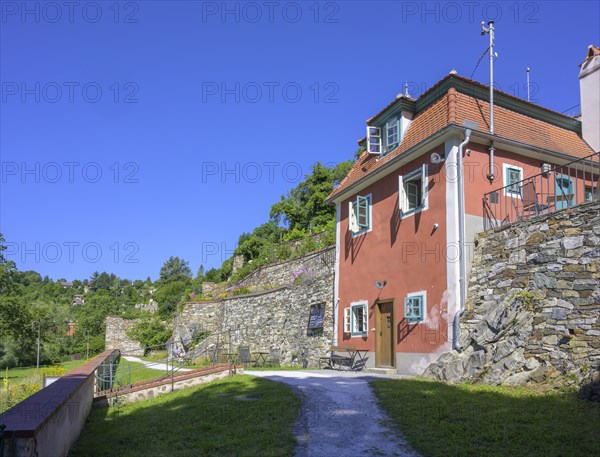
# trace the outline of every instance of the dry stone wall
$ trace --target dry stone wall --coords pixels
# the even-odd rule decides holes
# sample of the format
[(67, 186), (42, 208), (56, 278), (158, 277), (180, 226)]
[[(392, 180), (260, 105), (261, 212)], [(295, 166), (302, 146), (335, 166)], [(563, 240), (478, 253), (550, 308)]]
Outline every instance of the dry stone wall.
[[(330, 247), (290, 261), (263, 267), (235, 287), (253, 287), (265, 291), (211, 301), (189, 302), (174, 322), (174, 337), (176, 341), (190, 341), (200, 331), (220, 332), (227, 336), (232, 335), (231, 345), (234, 350), (240, 345), (249, 345), (251, 351), (268, 351), (272, 348), (280, 350), (281, 364), (289, 364), (305, 355), (308, 366), (317, 367), (319, 358), (328, 352), (333, 336), (333, 296), (335, 247)], [(325, 303), (325, 315), (322, 329), (312, 330), (308, 328), (310, 305)]]
[(136, 356), (143, 355), (144, 351), (140, 343), (137, 341), (127, 336), (127, 331), (133, 327), (140, 319), (124, 319), (117, 317), (108, 316), (105, 320), (106, 325), (105, 346), (106, 349), (120, 349), (122, 353), (125, 353)]
[(272, 288), (300, 281), (303, 277), (305, 280), (331, 272), (335, 262), (335, 247), (329, 247), (291, 260), (262, 267), (256, 270), (249, 275), (236, 286), (237, 287)]
[(468, 305), (460, 326), (463, 351), (446, 353), (426, 370), (425, 376), (453, 382), (478, 380), (487, 383), (512, 385), (556, 379), (570, 379), (574, 382), (586, 382), (600, 378), (600, 202), (592, 202), (581, 206), (480, 234), (475, 239), (476, 246), (468, 293)]

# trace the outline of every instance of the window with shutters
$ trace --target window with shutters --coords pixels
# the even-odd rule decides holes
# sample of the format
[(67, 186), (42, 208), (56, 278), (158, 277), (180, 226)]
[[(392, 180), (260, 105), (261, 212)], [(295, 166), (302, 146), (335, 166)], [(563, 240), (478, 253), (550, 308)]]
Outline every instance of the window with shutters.
[(402, 140), (402, 133), (401, 124), (402, 120), (401, 116), (393, 116), (377, 126), (367, 126), (367, 152), (371, 154), (375, 154), (383, 156), (395, 149), (399, 146)]
[(351, 331), (351, 308), (349, 307), (344, 309), (344, 332), (346, 333), (350, 333)]
[(404, 300), (404, 317), (411, 323), (418, 323), (424, 321), (425, 319), (426, 306), (425, 291), (419, 291), (421, 292), (410, 293)]
[(371, 215), (372, 213), (371, 196), (370, 194), (366, 196), (357, 196), (355, 200), (349, 202), (349, 229), (354, 235), (358, 235), (367, 232), (371, 230)]
[(371, 154), (381, 154), (382, 149), (381, 146), (381, 129), (378, 127), (367, 126), (367, 152)]
[(386, 136), (385, 153), (387, 153), (398, 147), (400, 140), (400, 120), (397, 118), (393, 118), (386, 123)]
[(428, 192), (427, 169), (427, 163), (421, 167), (406, 175), (399, 176), (399, 207), (403, 217), (428, 208)]
[(352, 336), (363, 336), (367, 334), (368, 330), (368, 307), (366, 301), (362, 301), (360, 302), (352, 303), (350, 307), (346, 309), (350, 311), (350, 332)]

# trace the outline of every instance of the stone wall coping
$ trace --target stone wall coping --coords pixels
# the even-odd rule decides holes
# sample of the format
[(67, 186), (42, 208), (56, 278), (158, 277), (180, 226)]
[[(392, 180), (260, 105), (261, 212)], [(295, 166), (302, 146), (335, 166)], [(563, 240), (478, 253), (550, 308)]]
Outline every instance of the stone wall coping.
[(216, 299), (195, 301), (184, 302), (184, 305), (203, 304), (209, 304), (225, 302), (230, 300), (234, 300), (242, 298), (249, 298), (259, 296), (276, 292), (287, 289), (290, 289), (294, 286), (290, 285), (283, 285), (275, 288), (264, 291), (256, 292), (245, 294), (241, 294), (233, 296), (220, 299)]
[(61, 409), (85, 382), (108, 357), (115, 351), (110, 348), (83, 365), (72, 370), (53, 383), (37, 392), (11, 408), (0, 415), (0, 424), (6, 424), (5, 434), (14, 437), (35, 437), (36, 433)]

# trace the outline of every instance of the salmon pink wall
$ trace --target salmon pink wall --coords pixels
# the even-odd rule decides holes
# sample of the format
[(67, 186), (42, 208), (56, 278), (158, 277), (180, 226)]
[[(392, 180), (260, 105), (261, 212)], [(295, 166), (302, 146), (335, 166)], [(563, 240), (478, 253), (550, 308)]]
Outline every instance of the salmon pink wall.
[[(470, 150), (470, 155), (464, 157), (465, 171), (465, 203), (466, 213), (474, 216), (483, 217), (483, 204), (482, 200), (485, 193), (502, 189), (506, 184), (504, 173), (504, 165), (510, 165), (517, 166), (523, 169), (523, 179), (535, 176), (535, 188), (523, 189), (524, 200), (536, 199), (540, 205), (551, 205), (555, 194), (555, 174), (536, 176), (540, 174), (542, 162), (549, 163), (553, 169), (557, 164), (550, 158), (543, 160), (528, 157), (500, 149), (495, 150), (494, 168), (495, 180), (491, 184), (487, 178), (489, 167), (489, 153), (486, 145), (470, 143), (465, 148)], [(591, 186), (591, 172), (589, 168), (584, 173), (581, 168), (577, 171), (574, 167), (561, 167), (560, 174), (569, 175), (573, 180), (574, 187), (573, 191), (575, 204), (583, 202), (585, 185)], [(515, 202), (520, 209), (524, 203), (512, 201), (515, 197), (505, 195), (502, 190), (498, 194), (499, 202), (492, 207), (497, 213), (510, 216), (510, 222), (514, 221), (516, 215)]]
[[(442, 145), (344, 201), (341, 205), (339, 288), (338, 340), (340, 344), (375, 351), (375, 333), (370, 330), (375, 327), (376, 300), (385, 301), (393, 298), (395, 319), (394, 333), (397, 352), (431, 352), (447, 341), (447, 319), (443, 299), (447, 284), (446, 273), (446, 205), (445, 200), (446, 188), (444, 164), (436, 165), (429, 163), (430, 153), (434, 151), (444, 156), (444, 146)], [(401, 218), (399, 214), (398, 177), (421, 167), (424, 162), (428, 162), (428, 209), (416, 214)], [(372, 195), (371, 231), (354, 237), (348, 229), (349, 202), (355, 200), (356, 195)], [(367, 300), (369, 304), (368, 336), (363, 337), (352, 336), (343, 332), (344, 309), (359, 300)], [(426, 322), (418, 324), (408, 324), (404, 317), (404, 298), (410, 292), (426, 291), (427, 309)], [(380, 291), (373, 285), (376, 280), (387, 280), (387, 285)], [(439, 224), (435, 231), (434, 224)]]

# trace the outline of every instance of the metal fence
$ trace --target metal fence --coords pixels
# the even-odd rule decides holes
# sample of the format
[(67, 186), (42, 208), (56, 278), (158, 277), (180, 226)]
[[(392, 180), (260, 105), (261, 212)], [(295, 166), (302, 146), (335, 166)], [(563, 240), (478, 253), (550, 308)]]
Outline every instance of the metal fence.
[(190, 367), (197, 358), (205, 357), (210, 364), (223, 363), (233, 364), (232, 354), (235, 345), (239, 344), (247, 337), (245, 328), (237, 328), (224, 331), (211, 333), (207, 332), (201, 332), (200, 337), (191, 338), (187, 340), (170, 340), (163, 344), (141, 348), (143, 353), (154, 352), (164, 353), (164, 359), (142, 359), (144, 366), (134, 367), (121, 357), (126, 356), (138, 356), (140, 350), (120, 351), (116, 350), (108, 361), (98, 366), (96, 373), (96, 395), (109, 391), (109, 396), (118, 391), (131, 385), (137, 371), (151, 369), (156, 370), (156, 379), (169, 379), (174, 380), (174, 376), (184, 368)]
[(493, 229), (500, 226), (516, 222), (543, 214), (547, 214), (579, 205), (583, 203), (599, 199), (600, 194), (599, 185), (600, 153), (595, 153), (588, 156), (553, 168), (549, 165), (543, 165), (541, 173), (510, 184), (491, 192), (486, 193), (483, 198), (483, 208), (484, 230)]

